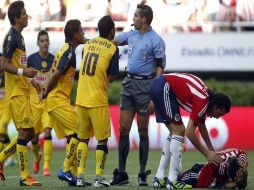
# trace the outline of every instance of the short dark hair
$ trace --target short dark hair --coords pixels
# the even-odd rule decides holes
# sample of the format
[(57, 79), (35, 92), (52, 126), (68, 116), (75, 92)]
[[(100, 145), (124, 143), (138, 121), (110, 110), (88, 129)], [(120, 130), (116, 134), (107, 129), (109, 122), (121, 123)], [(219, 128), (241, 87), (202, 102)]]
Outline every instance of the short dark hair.
[(40, 36), (45, 35), (49, 36), (48, 35), (48, 32), (45, 30), (40, 30), (37, 36), (37, 41), (39, 41)]
[(69, 20), (66, 24), (64, 30), (65, 37), (67, 41), (72, 41), (74, 37), (74, 33), (77, 33), (78, 32), (81, 25), (81, 24), (80, 20), (76, 19), (71, 19), (73, 20)]
[(105, 16), (104, 16), (99, 20), (98, 24), (98, 28), (100, 37), (107, 37), (110, 33), (113, 28), (114, 30), (115, 25), (113, 19), (112, 20), (111, 16), (107, 15)]
[(153, 12), (150, 6), (141, 4), (139, 4), (138, 3), (137, 8), (141, 10), (140, 12), (141, 16), (142, 17), (146, 17), (146, 21), (148, 25), (150, 25), (153, 19)]
[(230, 110), (231, 106), (231, 101), (229, 97), (229, 96), (226, 95), (222, 93), (216, 93), (212, 91), (209, 90), (208, 93), (209, 91), (209, 101), (207, 110), (211, 110), (213, 107), (224, 108), (227, 114)]
[(22, 10), (24, 7), (24, 2), (22, 1), (13, 1), (15, 2), (11, 3), (8, 9), (8, 17), (11, 24), (11, 25), (15, 25), (15, 18), (20, 18)]

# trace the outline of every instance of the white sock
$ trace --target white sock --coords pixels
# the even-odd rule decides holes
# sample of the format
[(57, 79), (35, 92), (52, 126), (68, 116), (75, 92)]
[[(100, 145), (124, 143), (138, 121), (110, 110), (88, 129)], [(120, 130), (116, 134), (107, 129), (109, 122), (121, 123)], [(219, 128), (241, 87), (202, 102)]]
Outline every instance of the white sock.
[(171, 182), (175, 181), (177, 179), (179, 164), (181, 162), (182, 150), (182, 144), (184, 140), (184, 137), (176, 135), (172, 135), (170, 147), (171, 157), (170, 164), (170, 168), (168, 177)]
[(172, 137), (168, 136), (164, 143), (162, 151), (162, 153), (159, 166), (157, 171), (156, 176), (157, 178), (162, 179), (165, 177), (165, 171), (169, 164), (171, 155), (170, 154), (170, 150), (171, 138)]

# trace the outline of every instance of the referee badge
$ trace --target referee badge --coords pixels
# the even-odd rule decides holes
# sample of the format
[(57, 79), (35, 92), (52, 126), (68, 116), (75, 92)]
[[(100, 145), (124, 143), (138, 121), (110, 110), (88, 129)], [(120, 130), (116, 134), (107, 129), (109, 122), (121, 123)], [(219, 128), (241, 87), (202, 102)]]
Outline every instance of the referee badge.
[(42, 61), (41, 64), (41, 68), (44, 69), (47, 67), (47, 62), (46, 61)]

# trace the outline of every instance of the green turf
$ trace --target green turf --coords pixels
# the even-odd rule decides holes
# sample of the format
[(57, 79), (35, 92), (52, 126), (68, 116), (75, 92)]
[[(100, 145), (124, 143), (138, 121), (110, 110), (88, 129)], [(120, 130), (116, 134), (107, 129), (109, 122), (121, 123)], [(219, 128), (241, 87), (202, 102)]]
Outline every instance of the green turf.
[[(46, 177), (42, 176), (42, 170), (35, 176), (38, 181), (42, 182), (43, 186), (41, 187), (28, 188), (19, 186), (19, 171), (18, 166), (10, 166), (5, 168), (5, 173), (7, 178), (5, 182), (0, 182), (0, 190), (31, 189), (43, 189), (47, 190), (56, 189), (62, 190), (76, 189), (80, 189), (76, 187), (68, 187), (66, 183), (58, 180), (57, 175), (58, 170), (61, 166), (64, 158), (64, 150), (54, 150), (53, 154), (52, 167), (52, 177)], [(125, 190), (134, 189), (152, 189), (152, 180), (158, 166), (160, 157), (160, 150), (151, 150), (149, 156), (149, 161), (148, 159), (147, 169), (152, 169), (152, 175), (148, 176), (149, 187), (139, 187), (137, 184), (137, 173), (139, 172), (138, 151), (131, 151), (128, 158), (127, 165), (127, 171), (129, 175), (131, 184), (125, 186), (111, 187), (107, 189), (121, 189)], [(112, 178), (112, 174), (113, 170), (117, 167), (118, 159), (118, 155), (116, 150), (111, 150), (110, 149), (105, 168), (105, 173), (104, 177), (109, 180)], [(183, 154), (183, 169), (186, 169), (190, 167), (195, 163), (206, 162), (199, 152), (193, 151), (188, 151)], [(87, 178), (89, 181), (93, 181), (95, 170), (95, 164), (94, 160), (95, 156), (95, 151), (91, 150), (88, 156), (87, 167)], [(254, 189), (254, 170), (253, 166), (254, 160), (254, 152), (248, 152), (249, 162), (249, 168), (248, 189)], [(31, 153), (29, 153), (29, 165), (32, 166), (32, 161), (33, 157)], [(31, 166), (29, 171), (32, 171)], [(95, 189), (90, 187), (89, 189)]]

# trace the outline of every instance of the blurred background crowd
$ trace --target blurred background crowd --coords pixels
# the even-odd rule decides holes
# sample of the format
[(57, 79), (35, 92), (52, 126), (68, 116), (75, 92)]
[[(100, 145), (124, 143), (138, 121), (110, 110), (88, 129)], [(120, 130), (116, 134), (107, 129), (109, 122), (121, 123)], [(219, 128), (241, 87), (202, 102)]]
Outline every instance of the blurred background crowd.
[[(141, 3), (150, 5), (153, 9), (154, 13), (154, 19), (152, 25), (154, 29), (158, 32), (174, 33), (175, 32), (214, 32), (235, 31), (239, 32), (246, 31), (254, 31), (254, 0), (24, 0), (27, 12), (30, 16), (29, 30), (33, 30), (36, 31), (42, 28), (46, 28), (52, 30), (61, 30), (64, 25), (64, 21), (77, 18), (84, 22), (84, 28), (90, 31), (96, 30), (98, 20), (104, 15), (109, 14), (116, 22), (116, 26), (119, 31), (127, 30), (131, 27), (133, 15), (136, 8), (136, 5)], [(8, 23), (8, 18), (5, 16), (9, 5), (13, 0), (0, 0), (0, 23)]]

